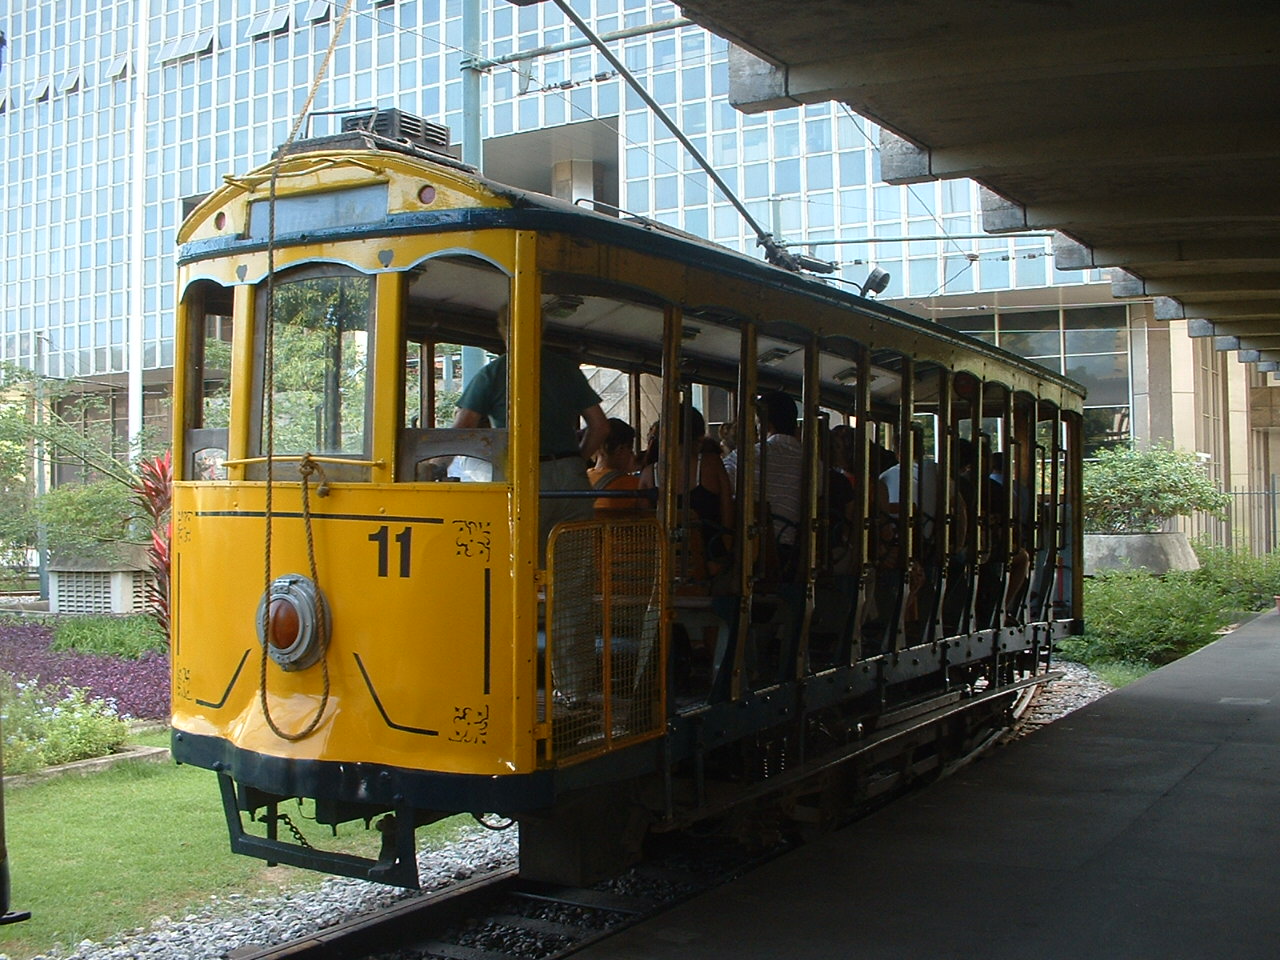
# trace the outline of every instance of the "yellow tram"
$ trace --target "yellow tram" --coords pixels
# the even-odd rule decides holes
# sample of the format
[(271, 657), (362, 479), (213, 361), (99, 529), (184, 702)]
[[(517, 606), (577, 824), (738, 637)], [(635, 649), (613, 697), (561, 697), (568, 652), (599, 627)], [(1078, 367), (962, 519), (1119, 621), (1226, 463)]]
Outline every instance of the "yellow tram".
[[(865, 796), (890, 768), (905, 774), (940, 765), (949, 747), (981, 736), (972, 708), (988, 703), (986, 723), (1047, 669), (1053, 638), (1080, 630), (1078, 505), (1082, 391), (1069, 381), (1008, 354), (843, 291), (643, 220), (612, 216), (500, 186), (422, 144), (357, 129), (285, 148), (276, 162), (232, 178), (200, 204), (180, 229), (173, 520), (173, 750), (177, 760), (217, 771), (234, 849), (275, 861), (415, 886), (414, 828), (459, 812), (494, 813), (520, 820), (522, 869), (537, 876), (578, 878), (633, 854), (639, 837), (772, 795), (802, 821), (839, 815), (829, 775), (817, 788), (806, 774), (847, 764), (846, 790)], [(646, 508), (615, 512), (590, 506), (608, 494), (548, 484), (548, 463), (578, 452), (547, 447), (546, 422), (566, 386), (545, 364), (553, 353), (591, 371), (597, 397), (639, 431), (659, 423), (655, 477), (680, 478), (712, 450), (681, 412), (715, 397), (736, 453), (733, 521), (713, 534), (730, 547), (714, 577), (705, 565), (706, 542), (679, 481), (655, 484)], [(798, 409), (789, 566), (778, 567), (769, 443), (757, 443), (757, 397), (786, 393)], [(323, 852), (281, 840), (279, 804), (303, 797), (323, 825), (377, 818), (384, 844), (377, 858)], [(499, 409), (462, 427), (444, 376), (461, 349), (501, 357)], [(834, 497), (831, 426), (849, 427), (845, 497)], [(885, 457), (897, 464), (892, 503), (886, 502)]]

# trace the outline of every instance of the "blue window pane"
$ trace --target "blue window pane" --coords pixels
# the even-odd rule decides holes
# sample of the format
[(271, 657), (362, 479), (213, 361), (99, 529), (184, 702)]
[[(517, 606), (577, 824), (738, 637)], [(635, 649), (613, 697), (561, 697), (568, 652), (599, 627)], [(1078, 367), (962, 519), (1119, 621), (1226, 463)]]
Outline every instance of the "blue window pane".
[(769, 158), (767, 129), (758, 127), (753, 129), (747, 129), (743, 131), (743, 160), (746, 162), (761, 161)]
[(809, 153), (828, 151), (832, 150), (832, 137), (830, 120), (807, 121), (805, 125), (806, 149)]
[(831, 193), (821, 193), (819, 194), (810, 194), (807, 206), (809, 227), (813, 229), (833, 226), (835, 213), (834, 198)]
[(706, 95), (706, 71), (700, 66), (696, 68), (682, 70), (683, 99), (687, 102), (695, 99), (704, 99)]
[(774, 168), (775, 192), (782, 195), (799, 193), (801, 189), (800, 174), (800, 164), (797, 159), (779, 161)]
[(839, 153), (839, 172), (841, 184), (847, 186), (864, 184), (866, 180), (865, 159), (865, 151), (858, 150)]
[(833, 185), (832, 161), (829, 155), (809, 157), (806, 164), (807, 168), (807, 189), (811, 190), (820, 189), (830, 189)]
[(909, 294), (915, 296), (928, 296), (938, 291), (940, 284), (937, 260), (922, 259), (909, 261), (910, 274), (908, 288)]
[(534, 129), (540, 126), (539, 117), (539, 102), (536, 97), (530, 96), (519, 101), (519, 121), (520, 129), (525, 130)]
[(704, 206), (685, 210), (684, 229), (691, 233), (704, 237), (708, 237), (708, 211)]
[(1019, 287), (1032, 287), (1044, 286), (1046, 282), (1045, 278), (1047, 257), (1039, 256), (1032, 259), (1017, 259), (1016, 264), (1016, 282)]
[(761, 198), (769, 196), (770, 192), (769, 185), (769, 168), (767, 164), (753, 164), (747, 166), (744, 171), (744, 195), (749, 198)]
[(672, 176), (656, 178), (654, 186), (655, 192), (655, 209), (665, 210), (676, 208), (679, 204), (678, 178)]
[(712, 142), (712, 163), (719, 165), (736, 165), (738, 161), (737, 133), (731, 133), (715, 136)]
[(907, 189), (908, 216), (913, 217), (933, 217), (933, 184), (916, 184)]
[(513, 128), (512, 107), (510, 103), (494, 105), (492, 116), (492, 132), (496, 135), (511, 133)]
[(874, 215), (876, 220), (887, 220), (900, 218), (902, 214), (900, 188), (896, 186), (876, 186), (874, 190)]
[(637, 143), (647, 140), (649, 136), (649, 113), (628, 113), (625, 120), (625, 135), (628, 140)]
[(778, 157), (794, 157), (800, 154), (799, 131), (799, 125), (794, 123), (775, 126), (774, 147), (774, 154)]
[(651, 95), (658, 103), (664, 106), (674, 105), (677, 101), (676, 76), (674, 72), (665, 72), (654, 75), (652, 84)]
[(742, 223), (740, 215), (735, 209), (727, 205), (721, 204), (716, 206), (714, 213), (714, 220), (715, 226), (714, 239), (721, 241), (736, 239), (740, 234)]
[(711, 92), (713, 97), (723, 97), (728, 95), (729, 76), (727, 63), (716, 63), (712, 65), (711, 74)]
[(603, 115), (616, 115), (619, 110), (619, 92), (617, 82), (609, 82), (601, 85), (598, 89), (599, 112)]
[(992, 289), (1000, 289), (1009, 287), (1009, 264), (1007, 260), (994, 259), (982, 259), (979, 263), (980, 288), (987, 290)]
[(633, 148), (626, 151), (626, 177), (634, 178), (647, 176), (649, 171), (649, 154), (645, 149)]
[(684, 131), (688, 136), (707, 132), (707, 125), (706, 108), (704, 103), (698, 102), (696, 103), (686, 103), (682, 110), (682, 125)]
[(626, 209), (633, 213), (646, 213), (649, 209), (649, 193), (647, 180), (630, 181), (627, 185)]

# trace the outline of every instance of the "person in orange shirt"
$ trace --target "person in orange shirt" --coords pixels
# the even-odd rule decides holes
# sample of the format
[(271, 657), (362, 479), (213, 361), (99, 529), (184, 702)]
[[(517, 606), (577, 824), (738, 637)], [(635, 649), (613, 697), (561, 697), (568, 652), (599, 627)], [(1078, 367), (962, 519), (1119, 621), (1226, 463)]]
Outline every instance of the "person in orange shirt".
[[(639, 478), (634, 446), (635, 430), (623, 420), (615, 417), (608, 419), (609, 430), (599, 449), (594, 466), (587, 471), (588, 480), (595, 490), (637, 490)], [(595, 500), (596, 515), (615, 515), (620, 511), (634, 511), (652, 507), (645, 498), (612, 497), (600, 497)]]

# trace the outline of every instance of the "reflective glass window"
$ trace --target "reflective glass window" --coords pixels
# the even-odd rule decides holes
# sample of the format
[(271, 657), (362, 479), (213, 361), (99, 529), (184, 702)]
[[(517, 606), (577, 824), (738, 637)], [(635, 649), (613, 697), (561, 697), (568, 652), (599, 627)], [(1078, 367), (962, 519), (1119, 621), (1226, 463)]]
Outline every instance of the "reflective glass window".
[[(367, 452), (366, 424), (370, 393), (370, 316), (373, 281), (362, 276), (318, 276), (275, 285), (270, 398), (273, 453), (280, 454), (306, 453), (361, 455)], [(260, 441), (260, 450), (266, 447), (265, 434)]]

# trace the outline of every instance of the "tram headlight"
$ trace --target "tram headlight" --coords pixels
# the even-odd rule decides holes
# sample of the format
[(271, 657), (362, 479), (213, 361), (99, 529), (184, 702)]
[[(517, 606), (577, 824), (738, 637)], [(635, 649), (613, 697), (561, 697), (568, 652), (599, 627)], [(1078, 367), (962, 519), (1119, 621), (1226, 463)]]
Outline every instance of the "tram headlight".
[(275, 579), (257, 607), (256, 618), (258, 636), (268, 655), (282, 670), (293, 671), (305, 669), (318, 661), (326, 648), (332, 625), (329, 607), (322, 593), (313, 581), (300, 574), (285, 574)]

